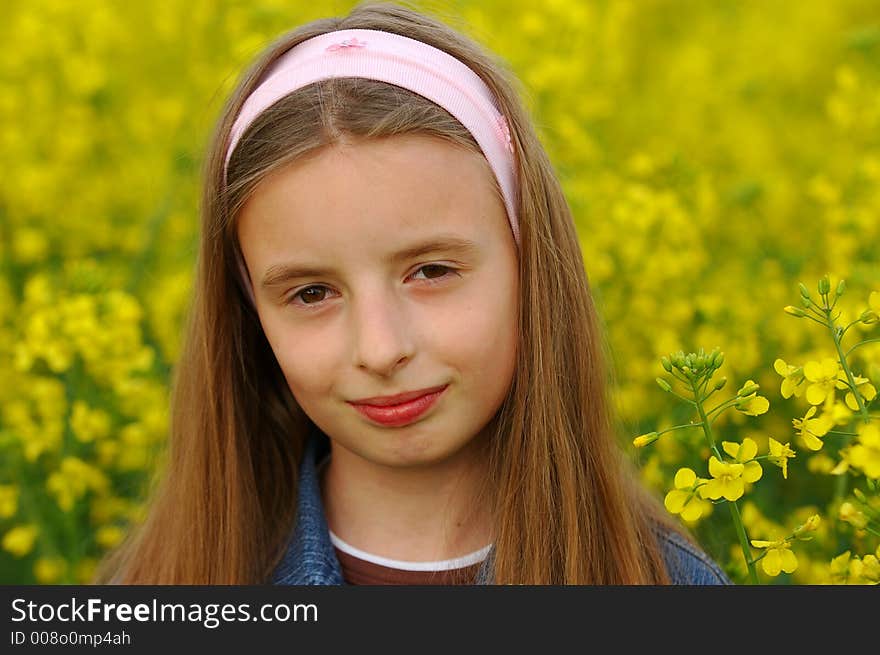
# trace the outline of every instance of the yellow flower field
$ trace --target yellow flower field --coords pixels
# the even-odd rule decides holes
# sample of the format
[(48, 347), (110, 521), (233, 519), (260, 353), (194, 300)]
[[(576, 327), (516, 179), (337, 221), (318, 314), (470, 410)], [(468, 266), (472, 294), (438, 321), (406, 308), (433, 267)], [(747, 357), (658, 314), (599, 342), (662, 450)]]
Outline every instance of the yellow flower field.
[[(860, 0), (785, 2), (700, 2), (695, 0), (451, 1), (413, 3), (479, 39), (512, 68), (576, 216), (586, 267), (611, 346), (622, 443), (637, 460), (646, 483), (738, 584), (880, 583), (880, 310), (880, 13)], [(152, 474), (162, 466), (170, 384), (189, 298), (198, 234), (199, 167), (208, 132), (243, 66), (275, 36), (304, 21), (346, 12), (355, 2), (222, 1), (6, 0), (0, 33), (0, 143), (4, 175), (0, 187), (0, 584), (89, 583), (96, 563), (140, 517)]]

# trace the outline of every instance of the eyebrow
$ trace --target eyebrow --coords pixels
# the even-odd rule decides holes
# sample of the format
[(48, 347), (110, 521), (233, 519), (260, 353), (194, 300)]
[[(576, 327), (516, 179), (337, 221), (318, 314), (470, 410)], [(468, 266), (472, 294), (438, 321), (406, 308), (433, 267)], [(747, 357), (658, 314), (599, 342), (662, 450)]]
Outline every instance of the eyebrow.
[[(457, 236), (442, 236), (412, 245), (391, 255), (388, 259), (390, 263), (397, 263), (417, 257), (436, 252), (448, 252), (463, 256), (472, 255), (479, 249), (475, 242)], [(270, 288), (291, 280), (304, 277), (316, 277), (329, 276), (335, 273), (334, 269), (310, 265), (276, 264), (268, 268), (264, 274), (261, 283), (261, 288)]]

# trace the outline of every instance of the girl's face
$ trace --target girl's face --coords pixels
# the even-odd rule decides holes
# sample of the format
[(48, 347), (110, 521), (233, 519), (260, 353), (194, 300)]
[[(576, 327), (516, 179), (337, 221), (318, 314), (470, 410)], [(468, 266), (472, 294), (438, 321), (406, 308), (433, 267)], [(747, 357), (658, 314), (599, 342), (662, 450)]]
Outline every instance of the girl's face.
[[(483, 435), (509, 390), (517, 358), (518, 254), (502, 201), (493, 188), (493, 175), (484, 157), (430, 136), (407, 135), (331, 147), (273, 173), (261, 183), (240, 214), (237, 232), (253, 285), (260, 322), (295, 399), (310, 418), (339, 447), (368, 462), (393, 467), (421, 467), (446, 460)], [(388, 425), (364, 415), (351, 401), (443, 387), (447, 387), (428, 411), (403, 424)]]

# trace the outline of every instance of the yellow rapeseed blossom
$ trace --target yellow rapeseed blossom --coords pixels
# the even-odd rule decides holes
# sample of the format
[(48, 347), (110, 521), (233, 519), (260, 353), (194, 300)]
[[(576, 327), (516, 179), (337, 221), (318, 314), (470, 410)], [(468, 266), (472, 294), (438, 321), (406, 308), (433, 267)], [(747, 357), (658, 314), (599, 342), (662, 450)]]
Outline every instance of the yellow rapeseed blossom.
[(838, 514), (839, 518), (859, 529), (863, 528), (867, 525), (868, 520), (864, 513), (849, 502), (843, 502), (840, 506)]
[(820, 450), (824, 446), (823, 442), (819, 437), (824, 437), (833, 426), (833, 420), (824, 413), (818, 418), (811, 418), (816, 414), (817, 408), (812, 405), (802, 419), (793, 419), (792, 422), (798, 434), (807, 448), (816, 451)]
[(850, 563), (850, 572), (853, 577), (855, 582), (859, 584), (869, 584), (873, 585), (880, 584), (880, 561), (876, 555), (869, 554), (859, 558), (854, 558)]
[(807, 540), (812, 539), (812, 533), (816, 532), (819, 528), (822, 520), (818, 514), (811, 514), (805, 522), (796, 528), (792, 534), (797, 538), (803, 540)]
[(76, 565), (74, 569), (74, 575), (77, 583), (82, 585), (91, 584), (94, 578), (98, 563), (96, 559), (92, 557), (87, 557), (80, 560)]
[(751, 545), (756, 548), (761, 548), (766, 549), (765, 553), (761, 560), (762, 567), (765, 573), (772, 577), (778, 576), (781, 572), (790, 573), (794, 572), (797, 568), (798, 564), (797, 558), (791, 550), (787, 538), (774, 541), (752, 540)]
[(807, 459), (807, 470), (813, 474), (829, 474), (835, 467), (835, 461), (824, 452), (820, 452)]
[(806, 399), (812, 405), (819, 405), (829, 400), (833, 401), (835, 389), (841, 364), (834, 358), (825, 358), (821, 362), (809, 361), (803, 367), (804, 374), (809, 383), (806, 390)]
[(126, 534), (125, 530), (116, 525), (109, 525), (98, 528), (95, 534), (95, 539), (98, 545), (105, 549), (109, 549), (114, 547), (122, 541)]
[(758, 481), (762, 476), (763, 470), (759, 462), (754, 459), (756, 457), (758, 448), (756, 443), (753, 439), (746, 437), (741, 444), (733, 442), (723, 441), (722, 446), (723, 450), (729, 455), (734, 458), (734, 461), (744, 465), (742, 476), (745, 482), (752, 483)]
[(803, 394), (805, 377), (802, 368), (788, 364), (780, 358), (777, 358), (774, 363), (774, 370), (784, 378), (781, 384), (781, 395), (786, 399), (792, 396), (799, 397)]
[(0, 545), (3, 549), (17, 557), (23, 557), (31, 552), (39, 532), (38, 526), (31, 524), (25, 524), (10, 529), (3, 537), (0, 541)]
[[(861, 377), (857, 375), (853, 375), (854, 380), (857, 390), (863, 399), (869, 402), (874, 399), (877, 393), (875, 388), (868, 378)], [(859, 405), (852, 391), (848, 390), (845, 396), (845, 402), (847, 407), (853, 411), (859, 411)], [(838, 376), (837, 388), (842, 389), (850, 389), (845, 372), (841, 371)]]
[(712, 477), (703, 488), (702, 492), (704, 496), (714, 500), (723, 497), (729, 501), (735, 501), (744, 494), (744, 483), (743, 474), (746, 467), (741, 463), (731, 463), (720, 461), (714, 455), (709, 458), (709, 472)]
[(875, 423), (861, 423), (857, 429), (857, 441), (849, 449), (847, 460), (854, 468), (861, 470), (868, 478), (880, 479), (880, 427)]
[(832, 582), (836, 584), (846, 584), (849, 576), (849, 571), (851, 556), (851, 551), (848, 550), (843, 553), (833, 558), (832, 559), (829, 566)]
[(769, 402), (766, 397), (755, 395), (759, 387), (753, 380), (747, 380), (737, 394), (742, 397), (735, 406), (738, 411), (748, 415), (755, 416), (763, 414), (767, 412), (769, 408)]
[(782, 469), (783, 477), (787, 480), (787, 468), (788, 460), (796, 456), (795, 452), (789, 447), (790, 443), (782, 444), (770, 436), (768, 441), (769, 447), (769, 452), (768, 461), (778, 466)]
[(76, 438), (83, 442), (90, 442), (104, 437), (109, 434), (111, 423), (109, 415), (105, 411), (98, 409), (91, 409), (85, 402), (77, 401), (73, 403), (72, 414), (70, 421), (71, 428)]
[(18, 501), (19, 491), (16, 485), (0, 485), (0, 519), (10, 518), (16, 514), (18, 507)]
[(704, 513), (706, 502), (699, 497), (699, 490), (706, 481), (697, 477), (692, 469), (684, 467), (677, 471), (674, 481), (675, 488), (667, 493), (664, 500), (665, 507), (671, 514), (679, 514), (687, 521), (696, 521)]
[(50, 474), (46, 482), (46, 490), (54, 496), (59, 506), (65, 511), (70, 511), (73, 507), (74, 503), (81, 498), (90, 490), (102, 492), (107, 489), (109, 482), (105, 474), (95, 467), (78, 458), (70, 456), (64, 458), (60, 464), (59, 469)]
[(39, 558), (34, 564), (34, 575), (37, 581), (41, 584), (57, 584), (65, 572), (67, 567), (67, 562), (61, 558)]

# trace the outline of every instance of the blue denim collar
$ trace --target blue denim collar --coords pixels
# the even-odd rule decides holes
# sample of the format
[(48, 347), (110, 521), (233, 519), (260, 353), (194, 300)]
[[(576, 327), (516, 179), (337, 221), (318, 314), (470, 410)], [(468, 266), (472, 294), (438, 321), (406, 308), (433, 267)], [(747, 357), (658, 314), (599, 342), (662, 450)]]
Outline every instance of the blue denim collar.
[[(272, 575), (272, 584), (283, 585), (346, 585), (335, 550), (330, 538), (321, 496), (318, 472), (318, 464), (329, 451), (329, 440), (322, 434), (313, 433), (306, 442), (299, 475), (297, 519), (286, 553)], [(475, 584), (489, 584), (490, 573), (494, 552), (493, 548), (477, 575)]]

